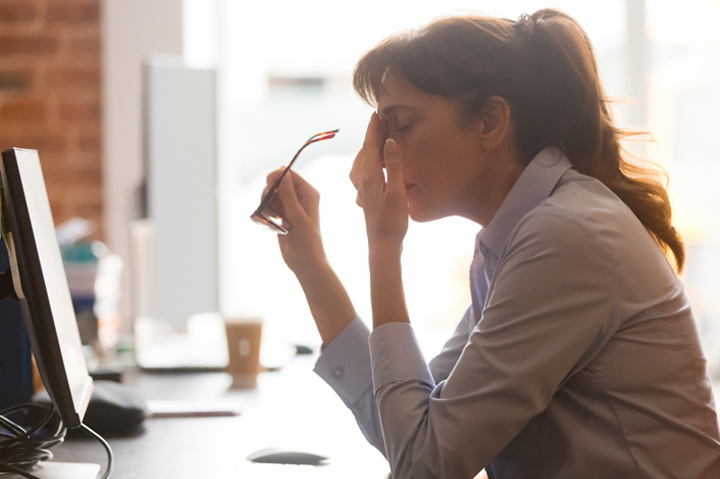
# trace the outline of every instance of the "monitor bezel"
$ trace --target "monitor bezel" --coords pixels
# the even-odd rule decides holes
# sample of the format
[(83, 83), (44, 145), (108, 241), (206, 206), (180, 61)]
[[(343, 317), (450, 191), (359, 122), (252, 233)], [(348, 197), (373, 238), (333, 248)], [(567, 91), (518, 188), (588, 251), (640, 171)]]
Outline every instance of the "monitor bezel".
[[(45, 280), (39, 252), (26, 199), (24, 184), (18, 162), (18, 156), (32, 155), (25, 161), (37, 160), (39, 167), (39, 157), (36, 150), (28, 150), (13, 148), (3, 152), (1, 172), (3, 189), (2, 200), (2, 219), (11, 234), (10, 242), (6, 239), (14, 283), (19, 279), (21, 294), (20, 301), (32, 348), (41, 378), (66, 427), (71, 428), (80, 426), (83, 419), (92, 394), (93, 383), (85, 365), (84, 371), (72, 371), (77, 383), (74, 389), (71, 384), (64, 358)], [(45, 192), (45, 200), (49, 209), (49, 201), (43, 175), (41, 174), (42, 187)], [(69, 289), (65, 280), (64, 288), (70, 298)], [(77, 332), (77, 345), (81, 344)], [(73, 389), (78, 393), (74, 398)]]

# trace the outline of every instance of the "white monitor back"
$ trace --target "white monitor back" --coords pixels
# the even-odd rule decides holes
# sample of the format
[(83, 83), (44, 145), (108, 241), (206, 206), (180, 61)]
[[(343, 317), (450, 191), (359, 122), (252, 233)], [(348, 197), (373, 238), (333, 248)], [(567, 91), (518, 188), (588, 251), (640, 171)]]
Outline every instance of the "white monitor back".
[(218, 267), (218, 224), (216, 100), (216, 72), (212, 69), (187, 68), (179, 57), (157, 56), (147, 61), (145, 67), (145, 137), (147, 215), (153, 226), (153, 238), (149, 246), (150, 273), (148, 291), (140, 292), (150, 297), (136, 299), (135, 304), (146, 304), (149, 311), (135, 311), (136, 315), (149, 315), (153, 318), (181, 323), (193, 314), (219, 310)]

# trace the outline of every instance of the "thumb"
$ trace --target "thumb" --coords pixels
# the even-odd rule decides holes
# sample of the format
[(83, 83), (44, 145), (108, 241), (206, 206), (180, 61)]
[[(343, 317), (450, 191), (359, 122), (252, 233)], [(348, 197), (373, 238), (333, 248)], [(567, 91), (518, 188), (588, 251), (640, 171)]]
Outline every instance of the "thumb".
[(384, 146), (384, 160), (387, 173), (387, 189), (405, 192), (403, 170), (402, 153), (397, 143), (392, 139), (387, 139)]

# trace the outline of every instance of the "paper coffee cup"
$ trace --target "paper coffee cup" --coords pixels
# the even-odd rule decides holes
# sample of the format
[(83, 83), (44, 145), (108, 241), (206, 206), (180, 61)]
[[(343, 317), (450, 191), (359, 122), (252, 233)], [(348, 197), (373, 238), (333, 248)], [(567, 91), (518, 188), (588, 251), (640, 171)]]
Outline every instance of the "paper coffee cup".
[(256, 388), (258, 374), (260, 367), (259, 361), (263, 320), (257, 317), (224, 317), (228, 347), (228, 365), (226, 370), (233, 378), (232, 388)]

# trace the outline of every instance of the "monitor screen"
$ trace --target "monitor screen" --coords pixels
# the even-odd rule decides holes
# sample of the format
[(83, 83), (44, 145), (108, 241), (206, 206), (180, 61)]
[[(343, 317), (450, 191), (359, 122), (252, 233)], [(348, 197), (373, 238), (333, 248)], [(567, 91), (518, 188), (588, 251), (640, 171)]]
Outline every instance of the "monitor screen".
[(88, 373), (73, 307), (54, 226), (48, 197), (37, 151), (14, 148), (2, 152), (2, 230), (9, 254), (15, 292), (20, 300), (32, 347), (43, 382), (67, 428), (81, 425), (93, 388), (92, 380)]

